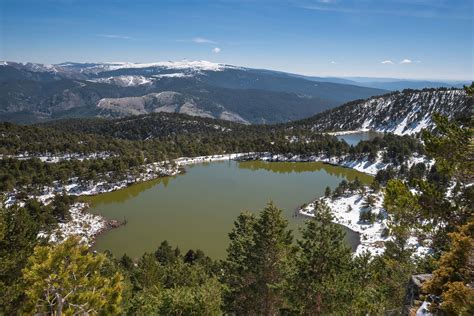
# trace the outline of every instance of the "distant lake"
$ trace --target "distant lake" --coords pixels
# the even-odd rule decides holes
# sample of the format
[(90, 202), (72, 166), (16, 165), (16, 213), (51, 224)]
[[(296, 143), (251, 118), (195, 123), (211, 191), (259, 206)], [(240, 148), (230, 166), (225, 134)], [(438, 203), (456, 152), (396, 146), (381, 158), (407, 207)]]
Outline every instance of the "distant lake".
[(371, 140), (378, 136), (382, 138), (384, 134), (378, 132), (369, 131), (365, 132), (359, 132), (341, 135), (337, 135), (336, 137), (341, 140), (343, 140), (348, 144), (354, 146), (355, 146), (361, 141)]
[[(100, 250), (109, 250), (116, 256), (127, 254), (135, 259), (146, 252), (154, 252), (163, 240), (168, 240), (172, 246), (179, 246), (183, 252), (192, 249), (201, 249), (208, 255), (217, 259), (224, 258), (228, 242), (228, 235), (238, 214), (243, 210), (259, 211), (271, 200), (282, 209), (291, 229), (296, 232), (305, 219), (296, 215), (295, 210), (301, 205), (323, 195), (326, 185), (334, 189), (343, 179), (354, 180), (357, 176), (363, 183), (370, 183), (372, 177), (354, 170), (329, 165), (317, 162), (301, 163), (249, 161), (245, 162), (226, 161), (188, 166), (186, 174), (158, 179), (153, 181), (137, 184), (121, 190), (86, 198), (91, 204), (91, 212), (112, 219), (127, 219), (127, 224), (119, 228), (111, 230), (99, 236), (93, 249)], [(347, 241), (354, 249), (359, 241), (359, 235), (345, 228)]]

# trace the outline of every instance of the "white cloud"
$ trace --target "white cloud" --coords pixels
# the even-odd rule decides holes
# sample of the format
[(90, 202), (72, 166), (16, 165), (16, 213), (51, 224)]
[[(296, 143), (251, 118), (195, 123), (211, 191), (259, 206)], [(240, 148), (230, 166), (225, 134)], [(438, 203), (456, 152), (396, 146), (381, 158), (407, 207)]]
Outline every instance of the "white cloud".
[[(443, 18), (467, 20), (472, 20), (472, 14), (469, 14), (469, 6), (464, 7), (460, 6), (455, 10), (446, 10), (446, 6), (442, 7), (433, 6), (433, 0), (422, 0), (418, 3), (404, 6), (400, 5), (393, 7), (385, 8), (384, 5), (378, 5), (377, 1), (364, 1), (368, 3), (372, 3), (372, 5), (358, 5), (358, 2), (365, 2), (363, 1), (354, 1), (356, 4), (345, 3), (335, 0), (316, 0), (308, 1), (301, 1), (296, 6), (300, 8), (310, 10), (339, 12), (353, 14), (358, 14), (391, 15), (424, 18)], [(396, 1), (399, 2), (403, 2), (410, 3), (410, 1)]]
[(221, 52), (221, 49), (218, 47), (216, 47), (212, 49), (212, 53), (213, 52), (217, 54)]
[(196, 37), (192, 39), (192, 42), (199, 44), (218, 44), (215, 41), (208, 39), (200, 37)]
[(96, 36), (101, 37), (115, 39), (124, 39), (129, 40), (133, 38), (129, 36), (128, 36), (113, 34), (99, 34)]
[(336, 61), (332, 61), (329, 63), (333, 64), (337, 64), (337, 62)]
[(400, 61), (400, 64), (411, 64), (412, 62), (412, 60), (408, 59), (402, 59), (404, 60)]
[(380, 63), (384, 64), (394, 64), (393, 61), (389, 60), (385, 60)]

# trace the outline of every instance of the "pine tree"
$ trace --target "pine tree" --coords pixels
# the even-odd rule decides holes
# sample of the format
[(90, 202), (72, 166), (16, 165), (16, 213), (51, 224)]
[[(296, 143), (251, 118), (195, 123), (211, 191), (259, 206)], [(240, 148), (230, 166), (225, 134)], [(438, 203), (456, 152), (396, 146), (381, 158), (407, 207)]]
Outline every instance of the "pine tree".
[[(222, 291), (223, 287), (216, 277), (208, 273), (205, 266), (201, 264), (201, 260), (197, 260), (187, 263), (183, 260), (169, 261), (163, 264), (157, 261), (154, 255), (144, 254), (139, 262), (136, 276), (139, 282), (137, 283), (136, 290), (130, 302), (130, 307), (126, 314), (141, 315), (221, 315), (222, 297)], [(195, 254), (202, 251), (192, 252)]]
[(368, 195), (367, 195), (364, 202), (362, 206), (367, 209), (371, 209), (370, 210), (375, 206), (376, 200), (375, 196), (371, 194), (370, 194)]
[(380, 184), (377, 180), (373, 180), (370, 186), (370, 187), (374, 192), (378, 192), (380, 189)]
[(172, 263), (179, 259), (180, 258), (176, 257), (175, 251), (169, 244), (166, 240), (161, 243), (159, 247), (155, 252), (155, 256), (158, 261), (163, 264), (167, 264)]
[(73, 198), (67, 195), (66, 192), (61, 193), (63, 194), (55, 195), (51, 204), (52, 204), (52, 213), (55, 218), (60, 221), (65, 221), (70, 219), (70, 215), (69, 211), (70, 207), (73, 202)]
[(295, 307), (300, 313), (310, 315), (320, 315), (349, 312), (350, 302), (352, 298), (350, 289), (351, 253), (344, 240), (344, 233), (338, 225), (332, 222), (333, 218), (329, 209), (325, 204), (320, 204), (313, 219), (308, 221), (302, 231), (302, 239), (297, 241), (298, 247), (298, 253), (295, 260), (295, 271), (292, 282), (292, 290), (291, 297)]
[(38, 233), (41, 228), (38, 222), (31, 216), (26, 208), (14, 205), (7, 208), (0, 206), (0, 224), (2, 227), (0, 233), (0, 314), (11, 315), (15, 314), (19, 309), (23, 303), (24, 297), (24, 283), (22, 277), (22, 271), (38, 240), (37, 237)]
[(469, 183), (473, 178), (474, 163), (473, 156), (473, 143), (471, 142), (473, 133), (473, 129), (468, 127), (463, 127), (453, 121), (449, 121), (447, 117), (434, 113), (433, 120), (436, 124), (436, 128), (435, 133), (424, 130), (422, 134), (426, 149), (429, 154), (436, 159), (436, 166), (439, 171), (464, 183)]
[(254, 285), (255, 279), (252, 262), (252, 253), (254, 245), (254, 227), (256, 222), (256, 218), (252, 213), (246, 212), (242, 212), (234, 223), (234, 227), (229, 235), (230, 243), (227, 249), (227, 258), (225, 264), (225, 269), (224, 282), (228, 285), (225, 297), (226, 309), (230, 312), (234, 312), (238, 314), (249, 313), (256, 310), (254, 299), (252, 286)]
[(433, 303), (431, 307), (433, 311), (459, 315), (472, 315), (474, 312), (474, 289), (469, 285), (472, 281), (473, 274), (471, 261), (474, 254), (474, 221), (470, 221), (456, 232), (450, 233), (451, 243), (449, 250), (440, 257), (438, 264), (438, 268), (433, 273), (432, 278), (423, 284), (423, 289), (426, 293), (433, 294), (441, 298), (441, 304), (437, 304)]
[(384, 294), (380, 289), (380, 284), (375, 277), (379, 272), (377, 262), (381, 257), (375, 257), (368, 252), (365, 252), (357, 256), (353, 257), (351, 275), (351, 280), (354, 292), (354, 298), (351, 304), (350, 315), (383, 315), (385, 310), (386, 298)]
[(270, 202), (260, 213), (257, 219), (249, 213), (242, 213), (238, 218), (230, 235), (231, 242), (227, 251), (226, 272), (224, 278), (229, 288), (226, 300), (228, 304), (227, 309), (232, 312), (248, 314), (254, 314), (275, 315), (285, 305), (284, 286), (289, 268), (289, 256), (292, 249), (292, 236), (291, 231), (287, 229), (287, 222), (282, 216), (282, 212)]
[(325, 189), (325, 193), (324, 194), (326, 198), (329, 198), (331, 194), (331, 190), (329, 186), (328, 185)]
[(26, 284), (27, 303), (25, 305), (25, 311), (29, 313), (46, 313), (58, 315), (64, 314), (92, 314), (96, 313), (107, 314), (116, 314), (120, 312), (120, 308), (122, 288), (122, 274), (116, 273), (111, 278), (100, 273), (106, 257), (102, 254), (96, 255), (89, 253), (87, 247), (79, 244), (78, 239), (69, 237), (64, 243), (52, 246), (37, 246), (29, 259), (29, 263), (22, 273)]
[(391, 225), (402, 226), (408, 229), (416, 225), (420, 216), (420, 207), (416, 196), (410, 192), (409, 188), (404, 183), (399, 180), (389, 180), (386, 187), (383, 205), (391, 217)]
[(284, 291), (284, 286), (289, 270), (289, 258), (292, 251), (292, 232), (287, 228), (288, 224), (287, 220), (283, 218), (281, 210), (276, 207), (273, 203), (269, 203), (260, 214), (255, 226), (254, 235), (254, 245), (252, 253), (252, 262), (254, 263), (256, 296), (259, 309), (257, 313), (267, 315), (274, 315), (278, 313), (279, 309), (283, 307), (285, 302)]
[(375, 221), (375, 215), (372, 211), (373, 207), (375, 206), (376, 200), (375, 196), (371, 194), (367, 195), (362, 205), (363, 209), (360, 211), (360, 215), (359, 220), (363, 222), (367, 222), (372, 223)]
[(217, 315), (222, 315), (221, 307), (222, 303), (221, 294), (222, 286), (216, 278), (209, 278), (201, 284), (194, 286), (185, 286), (167, 289), (164, 289), (160, 295), (159, 304), (154, 304), (157, 308), (157, 314), (162, 315)]
[[(467, 185), (474, 180), (474, 150), (472, 122), (472, 118), (468, 119), (462, 126), (458, 123), (438, 114), (434, 114), (433, 119), (436, 124), (436, 128), (433, 132), (423, 131), (423, 137), (427, 153), (432, 157), (436, 159), (436, 163), (429, 174), (427, 180), (418, 180), (418, 189), (421, 193), (420, 203), (423, 207), (424, 214), (430, 221), (435, 228), (433, 242), (437, 250), (445, 250), (448, 243), (448, 233), (455, 231), (457, 227), (465, 224), (469, 219), (472, 213), (473, 188)], [(453, 186), (451, 193), (447, 194), (449, 186)], [(470, 99), (472, 100), (472, 93)]]

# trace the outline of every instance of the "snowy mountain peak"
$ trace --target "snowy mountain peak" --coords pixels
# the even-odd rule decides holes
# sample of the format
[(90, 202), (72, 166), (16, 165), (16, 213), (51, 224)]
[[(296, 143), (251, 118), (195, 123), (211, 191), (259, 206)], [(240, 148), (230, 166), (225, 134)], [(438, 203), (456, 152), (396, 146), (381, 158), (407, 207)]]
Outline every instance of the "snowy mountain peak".
[(120, 62), (85, 63), (73, 63), (69, 62), (60, 64), (53, 65), (53, 67), (62, 68), (66, 70), (74, 70), (83, 73), (98, 73), (104, 71), (110, 71), (122, 69), (133, 69), (156, 68), (167, 70), (180, 70), (192, 72), (211, 71), (222, 71), (226, 69), (241, 69), (238, 67), (224, 64), (201, 60), (197, 61), (181, 60), (183, 61), (166, 61), (146, 63)]
[(77, 62), (67, 62), (56, 64), (25, 63), (17, 62), (0, 61), (0, 65), (17, 67), (34, 72), (57, 72), (80, 73), (97, 73), (122, 69), (160, 68), (166, 70), (181, 70), (190, 72), (213, 71), (222, 71), (226, 69), (245, 69), (240, 67), (219, 63), (202, 60), (197, 61), (183, 60), (181, 61), (166, 61), (146, 63), (120, 62), (79, 63)]
[(118, 62), (108, 63), (101, 64), (112, 70), (127, 68), (146, 68), (157, 67), (169, 69), (173, 69), (203, 71), (221, 71), (225, 69), (232, 68), (240, 68), (238, 67), (224, 64), (216, 63), (211, 62), (202, 60), (200, 61), (193, 61), (183, 60), (181, 61), (167, 61), (163, 62), (143, 63)]

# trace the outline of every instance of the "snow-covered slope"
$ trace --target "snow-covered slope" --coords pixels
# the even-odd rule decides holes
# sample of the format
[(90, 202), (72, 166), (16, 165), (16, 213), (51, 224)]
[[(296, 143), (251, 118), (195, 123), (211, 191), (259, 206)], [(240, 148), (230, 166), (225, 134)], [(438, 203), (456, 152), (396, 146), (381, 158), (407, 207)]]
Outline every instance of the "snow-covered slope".
[(146, 68), (159, 67), (167, 69), (188, 69), (198, 71), (221, 71), (228, 68), (232, 68), (234, 69), (239, 67), (218, 63), (215, 63), (203, 60), (199, 61), (193, 61), (184, 60), (180, 61), (168, 61), (164, 62), (144, 63), (117, 62), (115, 63), (106, 63), (98, 64), (109, 70), (113, 70), (127, 68)]
[(319, 131), (372, 130), (382, 132), (389, 132), (400, 135), (415, 134), (426, 128), (430, 129), (434, 126), (432, 115), (436, 112), (447, 116), (451, 118), (463, 115), (468, 115), (472, 104), (472, 98), (468, 97), (462, 89), (425, 89), (423, 90), (406, 90), (364, 100), (353, 101), (336, 108), (319, 114), (311, 118), (294, 123)]
[[(117, 62), (89, 63), (84, 63), (68, 62), (57, 64), (47, 64), (12, 62), (4, 61), (0, 62), (0, 66), (11, 66), (15, 68), (37, 73), (42, 72), (53, 74), (61, 77), (81, 79), (96, 77), (100, 77), (101, 82), (124, 86), (120, 77), (133, 77), (131, 76), (109, 76), (110, 73), (116, 72), (122, 70), (127, 70), (137, 72), (142, 77), (151, 77), (152, 75), (165, 76), (170, 72), (181, 73), (177, 77), (188, 77), (206, 72), (218, 72), (230, 69), (236, 69), (245, 70), (245, 68), (219, 63), (215, 63), (203, 60), (195, 61), (181, 60), (183, 61), (171, 61), (147, 63)], [(171, 77), (175, 77), (170, 73)]]
[(157, 68), (165, 70), (184, 70), (192, 72), (209, 71), (222, 71), (226, 69), (244, 69), (235, 66), (201, 60), (199, 61), (193, 61), (184, 60), (180, 61), (170, 61), (146, 63), (118, 62), (90, 63), (78, 63), (68, 62), (59, 64), (49, 65), (36, 64), (28, 63), (23, 65), (31, 71), (43, 71), (47, 70), (56, 71), (65, 71), (89, 74), (96, 74), (102, 72), (124, 69), (134, 69)]
[(88, 81), (97, 82), (98, 82), (117, 85), (123, 87), (127, 87), (141, 85), (148, 84), (152, 83), (152, 80), (143, 76), (118, 76), (114, 77), (102, 78), (96, 79), (92, 79)]

